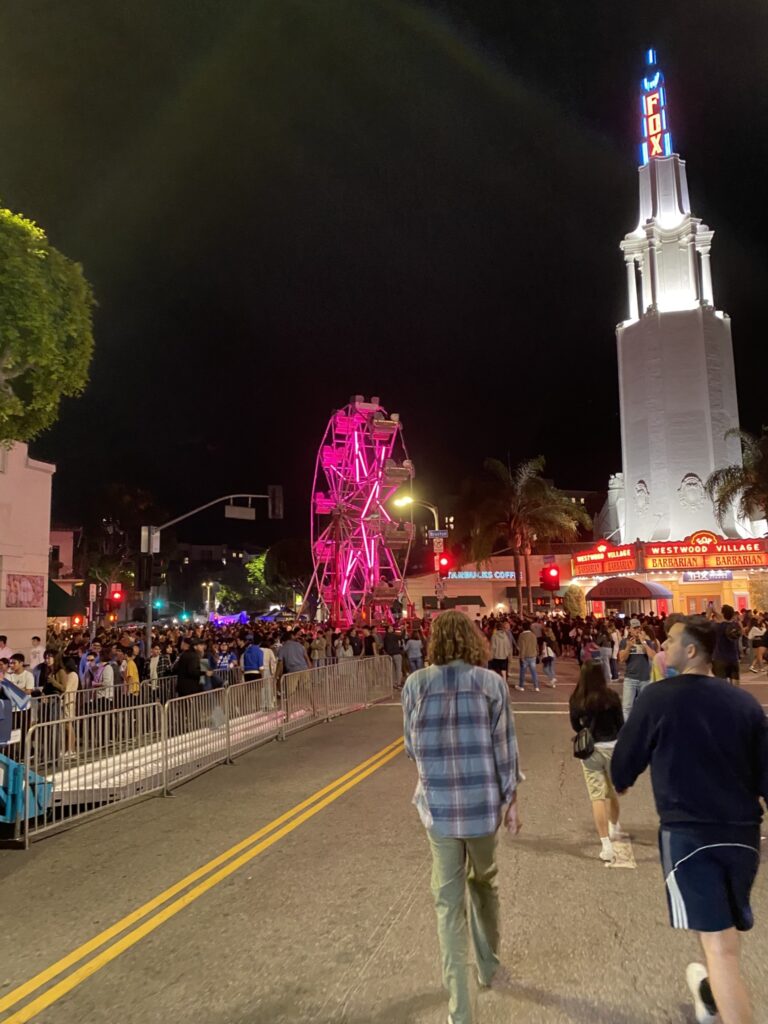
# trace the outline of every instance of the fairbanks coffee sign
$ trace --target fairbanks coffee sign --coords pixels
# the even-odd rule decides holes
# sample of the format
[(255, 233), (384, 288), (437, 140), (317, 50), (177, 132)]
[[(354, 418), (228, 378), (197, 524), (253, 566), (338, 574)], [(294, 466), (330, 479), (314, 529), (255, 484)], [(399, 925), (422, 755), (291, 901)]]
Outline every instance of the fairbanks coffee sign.
[(645, 571), (662, 570), (727, 569), (757, 567), (768, 567), (768, 543), (765, 539), (745, 540), (729, 540), (709, 531), (698, 531), (682, 542), (644, 543), (643, 548)]
[(638, 571), (637, 556), (635, 545), (627, 545), (619, 547), (610, 545), (604, 541), (598, 541), (594, 548), (574, 554), (571, 560), (571, 573), (573, 577), (581, 576), (606, 575)]

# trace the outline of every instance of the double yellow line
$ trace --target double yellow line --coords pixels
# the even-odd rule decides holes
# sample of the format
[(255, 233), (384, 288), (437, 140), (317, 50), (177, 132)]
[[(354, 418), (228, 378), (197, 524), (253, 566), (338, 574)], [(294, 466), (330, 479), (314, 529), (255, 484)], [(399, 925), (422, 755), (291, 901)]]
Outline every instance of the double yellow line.
[(196, 870), (16, 988), (0, 998), (0, 1014), (13, 1008), (72, 967), (77, 968), (3, 1020), (1, 1024), (22, 1024), (32, 1019), (232, 874), (276, 843), (401, 753), (404, 741), (400, 738), (307, 798), (268, 824)]

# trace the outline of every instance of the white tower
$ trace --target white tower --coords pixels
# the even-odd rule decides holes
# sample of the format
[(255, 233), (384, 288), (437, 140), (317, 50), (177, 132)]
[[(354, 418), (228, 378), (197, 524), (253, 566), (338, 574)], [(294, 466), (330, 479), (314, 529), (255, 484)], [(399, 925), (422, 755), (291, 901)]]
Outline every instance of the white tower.
[[(739, 424), (729, 316), (715, 309), (710, 261), (713, 231), (691, 214), (684, 160), (672, 152), (663, 75), (657, 67), (655, 51), (649, 50), (641, 97), (642, 121), (641, 165), (639, 169), (640, 216), (637, 228), (621, 242), (627, 273), (629, 317), (617, 326), (625, 510), (622, 540), (682, 540), (700, 528), (720, 531), (703, 484), (713, 469), (741, 461), (740, 443), (734, 438), (724, 439), (725, 431)], [(729, 537), (745, 532), (732, 521), (724, 525)]]

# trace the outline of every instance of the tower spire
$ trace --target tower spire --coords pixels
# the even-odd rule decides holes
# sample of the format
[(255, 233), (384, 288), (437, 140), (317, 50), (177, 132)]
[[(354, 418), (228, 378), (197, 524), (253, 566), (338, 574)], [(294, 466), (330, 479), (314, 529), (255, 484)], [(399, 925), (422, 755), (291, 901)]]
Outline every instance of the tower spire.
[(646, 52), (646, 72), (641, 82), (641, 136), (640, 151), (642, 164), (647, 165), (651, 159), (672, 155), (672, 143), (667, 114), (666, 93), (663, 71), (658, 67), (656, 49), (649, 48)]

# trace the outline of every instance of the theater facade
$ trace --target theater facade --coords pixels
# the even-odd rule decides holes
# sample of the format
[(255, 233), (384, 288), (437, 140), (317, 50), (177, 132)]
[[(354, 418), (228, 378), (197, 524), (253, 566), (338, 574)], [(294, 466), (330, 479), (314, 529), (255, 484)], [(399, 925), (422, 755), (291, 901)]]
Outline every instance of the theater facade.
[(590, 609), (596, 614), (616, 612), (653, 611), (664, 614), (674, 610), (688, 614), (705, 613), (719, 610), (724, 603), (740, 610), (758, 606), (756, 583), (768, 581), (768, 538), (731, 539), (707, 529), (698, 531), (679, 541), (638, 541), (633, 544), (613, 545), (601, 540), (588, 549), (575, 552), (571, 557), (570, 574), (572, 581), (583, 589)]

